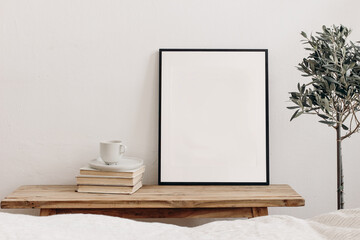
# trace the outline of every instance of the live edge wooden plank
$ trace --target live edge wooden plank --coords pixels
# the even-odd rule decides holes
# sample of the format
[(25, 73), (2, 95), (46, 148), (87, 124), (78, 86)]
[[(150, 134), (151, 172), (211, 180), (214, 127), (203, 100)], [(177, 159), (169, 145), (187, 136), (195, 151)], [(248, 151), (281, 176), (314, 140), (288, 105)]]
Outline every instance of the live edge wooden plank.
[(118, 208), (218, 208), (271, 207), (304, 206), (304, 199), (289, 186), (290, 185), (282, 185), (256, 186), (160, 186), (156, 185), (152, 186), (144, 186), (139, 191), (132, 195), (100, 194), (76, 193), (76, 186), (68, 185), (45, 185), (21, 186), (1, 202), (1, 208), (34, 208), (63, 209)]

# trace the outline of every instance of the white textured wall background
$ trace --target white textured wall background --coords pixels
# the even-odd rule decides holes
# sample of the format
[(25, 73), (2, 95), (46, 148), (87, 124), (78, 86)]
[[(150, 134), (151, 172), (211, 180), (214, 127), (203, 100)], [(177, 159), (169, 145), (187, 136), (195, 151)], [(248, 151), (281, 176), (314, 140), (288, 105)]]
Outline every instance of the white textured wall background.
[[(270, 108), (270, 143), (271, 183), (290, 183), (306, 200), (306, 207), (298, 208), (271, 209), (270, 214), (288, 214), (300, 217), (308, 217), (336, 209), (336, 194), (335, 131), (317, 123), (315, 118), (306, 115), (289, 124), (290, 111), (286, 109), (288, 94), (302, 78), (294, 66), (306, 55), (300, 42), (300, 30), (316, 32), (324, 24), (345, 24), (353, 29), (352, 40), (360, 40), (360, 23), (358, 19), (359, 1), (353, 0), (340, 1), (318, 0), (291, 1), (279, 0), (268, 1), (210, 0), (145, 0), (141, 1), (77, 0), (48, 1), (44, 0), (23, 1), (17, 0), (0, 0), (0, 198), (4, 197), (17, 187), (26, 184), (73, 184), (79, 167), (98, 155), (98, 141), (105, 139), (123, 139), (128, 146), (128, 154), (144, 158), (148, 167), (145, 182), (151, 184), (157, 183), (158, 59), (157, 49), (162, 48), (269, 48)], [(344, 145), (346, 208), (359, 207), (360, 191), (359, 135), (347, 140)], [(35, 213), (21, 210), (14, 212)]]

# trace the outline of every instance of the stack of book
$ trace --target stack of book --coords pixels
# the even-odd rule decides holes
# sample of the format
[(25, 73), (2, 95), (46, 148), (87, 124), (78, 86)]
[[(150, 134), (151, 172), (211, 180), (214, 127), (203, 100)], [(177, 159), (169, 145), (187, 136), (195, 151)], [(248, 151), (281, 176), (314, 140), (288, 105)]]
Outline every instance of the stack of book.
[(127, 194), (131, 194), (135, 192), (142, 187), (142, 183), (143, 175), (145, 171), (145, 166), (141, 166), (140, 168), (134, 170), (121, 172), (116, 171), (103, 171), (95, 169), (88, 167), (84, 167), (80, 169), (80, 175), (76, 176), (77, 188), (77, 192), (90, 193), (104, 193)]

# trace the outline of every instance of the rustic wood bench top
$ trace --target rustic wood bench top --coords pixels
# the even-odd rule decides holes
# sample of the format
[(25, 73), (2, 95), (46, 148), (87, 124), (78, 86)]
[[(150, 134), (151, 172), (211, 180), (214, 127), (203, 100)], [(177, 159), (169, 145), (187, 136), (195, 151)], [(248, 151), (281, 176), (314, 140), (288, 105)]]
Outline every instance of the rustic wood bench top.
[[(162, 186), (154, 185), (144, 186), (134, 194), (130, 195), (104, 194), (80, 193), (76, 192), (76, 186), (72, 185), (35, 185), (31, 186), (21, 186), (8, 196), (1, 203), (1, 208), (11, 209), (16, 208), (37, 208), (42, 209), (41, 215), (47, 215), (61, 213), (73, 213), (78, 212), (99, 213), (127, 217), (222, 217), (237, 217), (241, 215), (249, 217), (260, 215), (267, 215), (267, 207), (289, 207), (304, 206), (305, 200), (288, 185), (250, 186)], [(254, 215), (254, 211), (259, 213)]]

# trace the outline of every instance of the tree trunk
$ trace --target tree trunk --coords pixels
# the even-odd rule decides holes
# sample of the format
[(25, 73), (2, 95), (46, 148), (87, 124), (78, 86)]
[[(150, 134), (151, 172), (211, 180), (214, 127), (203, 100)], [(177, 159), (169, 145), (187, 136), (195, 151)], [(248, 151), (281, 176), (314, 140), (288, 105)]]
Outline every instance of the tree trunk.
[(339, 123), (336, 130), (337, 132), (337, 205), (338, 209), (343, 209), (344, 207), (344, 197), (343, 199), (344, 191), (343, 170), (342, 163), (342, 153), (341, 142), (342, 144), (341, 135), (341, 126)]

